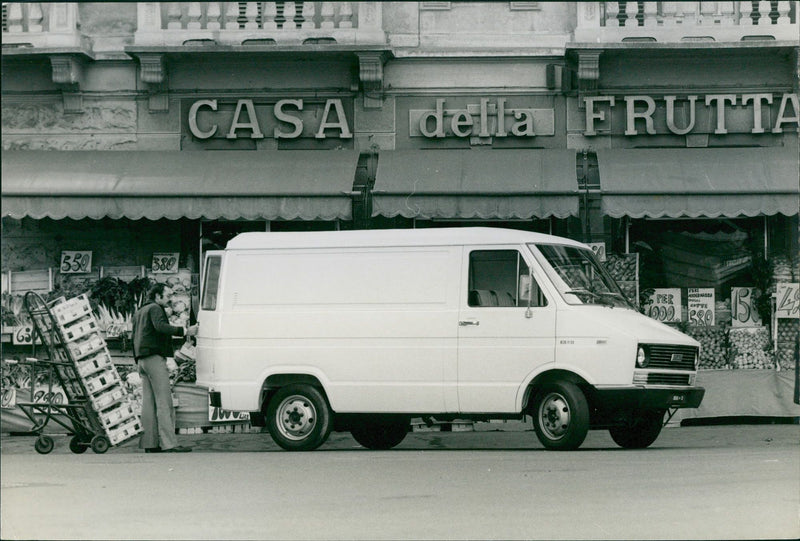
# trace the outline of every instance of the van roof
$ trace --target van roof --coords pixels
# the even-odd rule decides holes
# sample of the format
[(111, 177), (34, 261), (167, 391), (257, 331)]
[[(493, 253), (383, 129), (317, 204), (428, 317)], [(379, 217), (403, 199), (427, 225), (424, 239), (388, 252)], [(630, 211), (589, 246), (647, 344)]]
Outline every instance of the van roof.
[(229, 241), (226, 249), (301, 248), (361, 247), (374, 246), (425, 246), (495, 244), (519, 244), (526, 243), (549, 244), (561, 244), (582, 247), (587, 246), (571, 239), (539, 233), (502, 228), (480, 227), (465, 227), (459, 228), (400, 229), (305, 232), (253, 232), (241, 233)]

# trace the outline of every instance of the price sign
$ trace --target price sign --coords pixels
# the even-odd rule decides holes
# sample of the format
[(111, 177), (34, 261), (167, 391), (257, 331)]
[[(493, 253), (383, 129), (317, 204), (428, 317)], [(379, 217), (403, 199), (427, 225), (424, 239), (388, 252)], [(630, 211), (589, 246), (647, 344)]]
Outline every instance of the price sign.
[(592, 250), (601, 262), (606, 262), (606, 246), (604, 242), (599, 243), (588, 243), (588, 245)]
[(688, 312), (688, 321), (690, 325), (701, 326), (711, 326), (715, 325), (715, 314), (714, 310), (715, 304), (715, 292), (714, 288), (688, 288), (687, 298)]
[(62, 251), (61, 254), (60, 272), (63, 274), (67, 274), (90, 273), (92, 264), (92, 251)]
[(24, 325), (15, 327), (12, 337), (12, 343), (15, 345), (31, 345), (33, 342), (33, 329), (31, 325)]
[(800, 283), (777, 283), (776, 304), (776, 318), (800, 319)]
[(679, 322), (682, 320), (681, 313), (681, 290), (678, 288), (662, 288), (660, 289), (654, 289), (651, 298), (651, 302), (648, 313), (649, 317), (665, 323), (674, 322)]
[(154, 253), (153, 256), (151, 269), (153, 273), (176, 273), (178, 270), (179, 255), (178, 251), (173, 253)]
[(731, 287), (731, 305), (732, 327), (749, 327), (760, 326), (762, 323), (756, 307), (755, 288), (749, 287)]

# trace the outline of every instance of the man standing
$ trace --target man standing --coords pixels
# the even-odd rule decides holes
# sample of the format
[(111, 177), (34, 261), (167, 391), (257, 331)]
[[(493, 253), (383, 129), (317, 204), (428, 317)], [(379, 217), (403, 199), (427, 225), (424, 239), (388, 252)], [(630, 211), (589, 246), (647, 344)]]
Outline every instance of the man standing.
[(164, 308), (169, 304), (173, 292), (166, 284), (157, 283), (148, 290), (148, 303), (138, 310), (133, 317), (133, 349), (142, 382), (142, 405), (141, 418), (143, 430), (139, 445), (146, 453), (161, 452), (191, 452), (191, 447), (178, 446), (175, 431), (175, 417), (166, 359), (173, 355), (172, 336), (192, 336), (197, 334), (197, 325), (188, 327), (185, 334), (183, 328), (170, 325)]

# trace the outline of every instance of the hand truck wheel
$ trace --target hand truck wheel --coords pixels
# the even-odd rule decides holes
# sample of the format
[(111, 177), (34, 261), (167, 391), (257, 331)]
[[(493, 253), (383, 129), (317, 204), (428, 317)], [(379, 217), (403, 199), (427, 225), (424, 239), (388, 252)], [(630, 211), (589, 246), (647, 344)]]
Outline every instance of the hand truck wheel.
[(76, 454), (80, 454), (85, 452), (87, 450), (89, 445), (87, 443), (84, 439), (76, 435), (71, 438), (69, 443), (69, 447), (70, 451)]
[(37, 439), (34, 446), (36, 451), (41, 454), (48, 454), (53, 450), (54, 446), (54, 441), (51, 437), (44, 435), (40, 435)]
[(92, 449), (95, 453), (100, 454), (105, 453), (109, 449), (110, 445), (109, 439), (102, 435), (98, 435), (93, 437), (90, 444)]

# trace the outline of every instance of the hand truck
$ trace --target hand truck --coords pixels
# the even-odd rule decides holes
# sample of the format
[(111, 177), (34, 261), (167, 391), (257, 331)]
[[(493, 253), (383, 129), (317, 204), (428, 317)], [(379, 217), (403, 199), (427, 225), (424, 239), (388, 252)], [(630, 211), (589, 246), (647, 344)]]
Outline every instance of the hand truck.
[[(48, 355), (48, 360), (30, 359), (32, 387), (37, 378), (37, 371), (45, 371), (49, 391), (42, 402), (17, 403), (21, 410), (34, 423), (30, 433), (38, 436), (34, 446), (37, 453), (46, 454), (54, 449), (54, 439), (41, 433), (51, 420), (65, 428), (72, 437), (68, 446), (73, 453), (83, 453), (89, 446), (96, 453), (105, 453), (109, 448), (141, 432), (140, 422), (127, 399), (127, 393), (114, 367), (104, 341), (101, 336), (87, 299), (83, 295), (67, 302), (62, 299), (48, 305), (36, 292), (27, 292), (23, 300), (34, 325), (34, 345), (38, 337)], [(57, 384), (63, 388), (66, 403), (56, 403), (52, 389)]]

